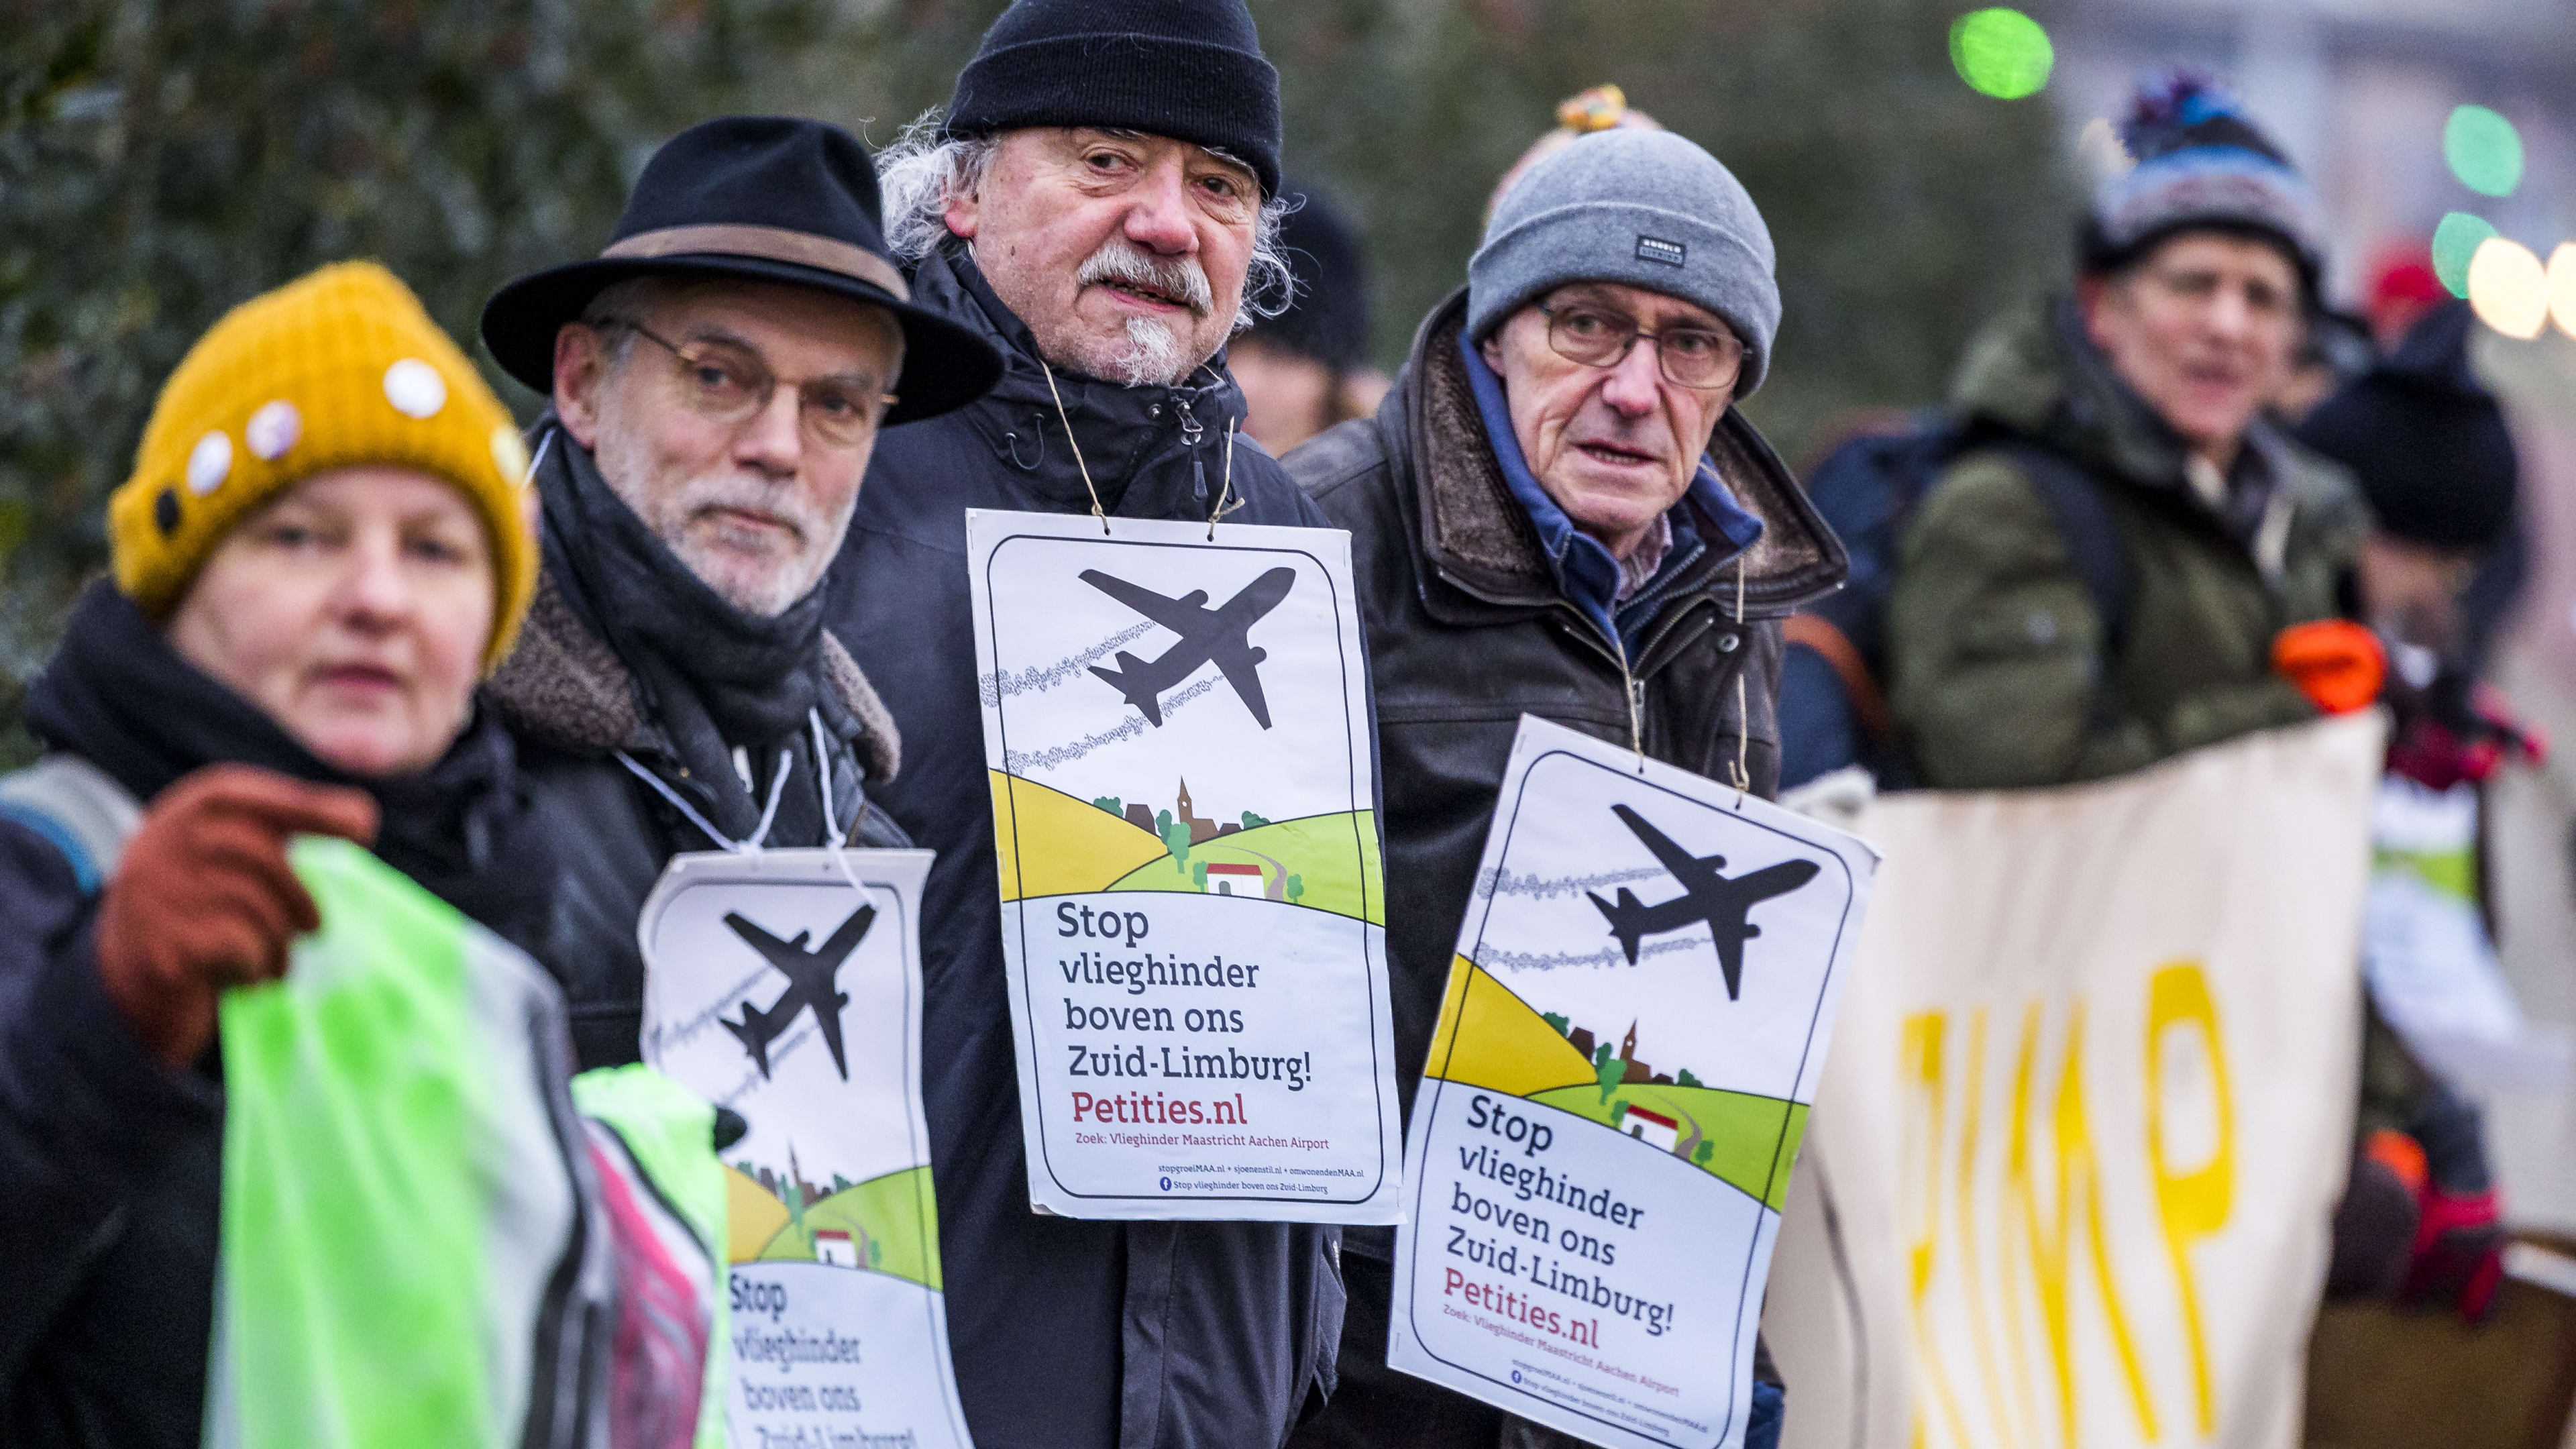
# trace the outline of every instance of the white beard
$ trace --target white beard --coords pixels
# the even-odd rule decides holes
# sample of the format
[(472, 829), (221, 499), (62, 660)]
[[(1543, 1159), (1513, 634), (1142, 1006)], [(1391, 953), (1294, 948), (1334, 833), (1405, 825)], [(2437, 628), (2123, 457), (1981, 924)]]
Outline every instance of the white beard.
[(1125, 324), (1128, 345), (1117, 357), (1116, 364), (1121, 382), (1130, 387), (1177, 385), (1197, 364), (1184, 356), (1182, 343), (1169, 326), (1149, 317), (1131, 317)]

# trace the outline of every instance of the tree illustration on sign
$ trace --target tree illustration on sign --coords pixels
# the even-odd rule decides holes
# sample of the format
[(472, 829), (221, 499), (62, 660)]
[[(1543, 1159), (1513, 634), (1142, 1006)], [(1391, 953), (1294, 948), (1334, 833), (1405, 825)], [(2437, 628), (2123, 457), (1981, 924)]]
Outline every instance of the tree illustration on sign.
[(1118, 797), (1096, 797), (1092, 803), (1097, 807), (1114, 816), (1123, 816), (1124, 812), (1123, 801)]
[(1200, 890), (1205, 892), (1208, 870), (1208, 863), (1204, 860), (1192, 863), (1191, 870), (1191, 878), (1194, 886)]
[(1295, 874), (1285, 876), (1283, 892), (1286, 900), (1291, 903), (1295, 903), (1302, 897), (1303, 891), (1302, 876)]
[(1176, 869), (1187, 869), (1191, 844), (1191, 831), (1186, 823), (1175, 819), (1172, 811), (1164, 810), (1157, 813), (1157, 832), (1171, 855)]
[(1614, 1048), (1605, 1041), (1596, 1048), (1594, 1063), (1602, 1100), (1606, 1102), (1624, 1079), (1627, 1064), (1615, 1054)]

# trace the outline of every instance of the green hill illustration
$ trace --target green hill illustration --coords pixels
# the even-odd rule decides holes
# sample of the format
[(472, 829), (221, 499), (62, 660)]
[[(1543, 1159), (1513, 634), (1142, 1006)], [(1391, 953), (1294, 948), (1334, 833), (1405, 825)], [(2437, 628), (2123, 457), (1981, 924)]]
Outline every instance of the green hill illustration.
[(938, 1256), (928, 1166), (923, 1166), (874, 1177), (808, 1204), (803, 1210), (800, 1223), (792, 1218), (779, 1226), (757, 1256), (762, 1261), (821, 1261), (873, 1271), (941, 1290), (943, 1283)]
[(1700, 1087), (1621, 1083), (1605, 1094), (1596, 1086), (1561, 1088), (1536, 1094), (1529, 1099), (1553, 1106), (1666, 1148), (1761, 1201), (1775, 1212), (1783, 1210), (1789, 1178), (1809, 1111), (1806, 1105), (1771, 1097)]
[(1262, 824), (1187, 846), (1186, 860), (1170, 850), (1116, 880), (1109, 890), (1252, 894), (1384, 925), (1383, 898), (1378, 887), (1377, 843), (1372, 811), (1322, 815)]

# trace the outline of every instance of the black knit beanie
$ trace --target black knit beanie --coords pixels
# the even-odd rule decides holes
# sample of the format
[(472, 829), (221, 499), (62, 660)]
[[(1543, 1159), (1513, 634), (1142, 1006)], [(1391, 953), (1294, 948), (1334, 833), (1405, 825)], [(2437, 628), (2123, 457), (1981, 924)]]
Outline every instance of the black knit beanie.
[(1366, 355), (1371, 327), (1369, 281), (1363, 245), (1342, 214), (1316, 188), (1290, 177), (1282, 192), (1297, 206), (1282, 222), (1281, 244), (1295, 282), (1294, 296), (1284, 313), (1258, 322), (1249, 334), (1339, 371), (1358, 366)]
[(2423, 319), (2393, 357), (2317, 407), (2297, 429), (2301, 440), (2352, 469), (2384, 532), (2430, 547), (2482, 550), (2505, 536), (2516, 518), (2518, 456), (2498, 403), (2470, 375), (2464, 354), (2469, 320), (2467, 305), (2454, 302)]
[(1251, 165), (1266, 197), (1279, 194), (1282, 133), (1277, 70), (1261, 54), (1256, 27), (1242, 0), (1016, 0), (987, 30), (974, 60), (960, 73), (943, 130), (951, 138), (989, 135), (1016, 128), (1051, 126), (1130, 129), (1223, 151)]

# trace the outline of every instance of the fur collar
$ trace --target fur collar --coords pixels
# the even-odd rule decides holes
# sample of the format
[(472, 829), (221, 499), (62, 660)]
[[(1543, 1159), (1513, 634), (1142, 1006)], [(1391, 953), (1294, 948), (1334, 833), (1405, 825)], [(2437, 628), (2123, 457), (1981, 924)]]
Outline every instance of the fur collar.
[[(620, 749), (641, 753), (665, 753), (662, 737), (641, 718), (630, 673), (605, 642), (584, 626), (548, 572), (541, 575), (533, 604), (516, 646), (486, 687), (488, 696), (514, 732), (567, 752), (600, 755)], [(872, 781), (890, 780), (899, 766), (900, 742), (891, 714), (846, 649), (827, 629), (821, 636), (823, 673), (834, 698), (857, 727), (851, 746)]]

